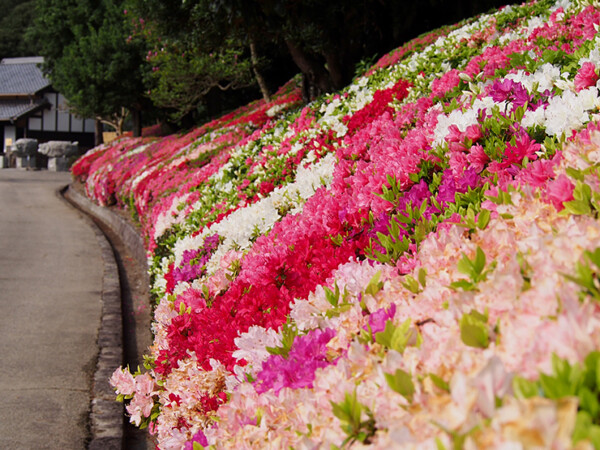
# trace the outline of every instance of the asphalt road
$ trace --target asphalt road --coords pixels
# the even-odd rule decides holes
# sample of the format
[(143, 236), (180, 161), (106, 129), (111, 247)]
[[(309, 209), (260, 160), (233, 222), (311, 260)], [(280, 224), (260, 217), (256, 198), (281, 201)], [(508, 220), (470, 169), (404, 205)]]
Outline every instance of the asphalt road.
[(100, 325), (103, 264), (100, 248), (93, 230), (80, 214), (57, 195), (57, 190), (70, 183), (70, 174), (44, 171), (27, 171), (12, 169), (0, 169), (0, 449), (84, 449), (89, 435), (90, 388), (97, 355), (97, 336)]

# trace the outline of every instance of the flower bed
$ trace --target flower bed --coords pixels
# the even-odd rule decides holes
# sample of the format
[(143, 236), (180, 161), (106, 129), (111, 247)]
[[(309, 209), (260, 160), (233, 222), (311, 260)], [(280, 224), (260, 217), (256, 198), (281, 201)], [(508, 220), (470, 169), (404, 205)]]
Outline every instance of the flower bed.
[(128, 139), (85, 155), (73, 170), (85, 182), (88, 195), (103, 204), (116, 201), (132, 209), (142, 224), (148, 248), (153, 292), (157, 302), (153, 325), (155, 338), (142, 373), (118, 369), (111, 379), (134, 424), (149, 428), (161, 448), (328, 448), (332, 447), (427, 448), (530, 446), (559, 448), (590, 444), (600, 449), (600, 138), (598, 84), (600, 64), (599, 10), (585, 1), (541, 1), (510, 7), (425, 36), (388, 55), (345, 90), (298, 109), (298, 92), (288, 85), (271, 105), (259, 103), (186, 134), (158, 140)]

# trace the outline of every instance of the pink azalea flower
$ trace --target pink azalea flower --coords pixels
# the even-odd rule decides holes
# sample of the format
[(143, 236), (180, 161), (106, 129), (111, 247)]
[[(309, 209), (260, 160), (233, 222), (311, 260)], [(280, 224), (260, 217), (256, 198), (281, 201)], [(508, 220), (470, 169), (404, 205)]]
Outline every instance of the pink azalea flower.
[(470, 125), (466, 128), (465, 133), (466, 137), (472, 141), (472, 142), (476, 142), (477, 141), (483, 137), (483, 133), (480, 125), (476, 124), (478, 125)]
[(577, 93), (582, 90), (595, 85), (599, 78), (596, 72), (596, 68), (594, 64), (590, 62), (584, 62), (575, 76), (574, 82)]
[(565, 208), (562, 203), (573, 200), (573, 193), (575, 186), (566, 175), (560, 174), (556, 179), (548, 183), (546, 195), (550, 203), (559, 211)]
[(486, 153), (481, 145), (476, 144), (471, 147), (467, 156), (467, 160), (469, 161), (470, 167), (474, 169), (478, 174), (484, 169), (486, 164), (491, 160)]

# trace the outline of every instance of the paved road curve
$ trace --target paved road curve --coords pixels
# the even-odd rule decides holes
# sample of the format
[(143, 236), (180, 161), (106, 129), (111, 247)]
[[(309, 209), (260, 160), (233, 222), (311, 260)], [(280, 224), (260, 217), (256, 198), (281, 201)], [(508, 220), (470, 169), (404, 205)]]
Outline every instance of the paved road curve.
[(95, 233), (81, 215), (57, 196), (56, 191), (70, 182), (69, 173), (4, 169), (0, 171), (0, 449), (83, 449), (88, 435), (88, 415), (91, 381), (97, 355), (96, 339), (100, 323), (103, 262)]

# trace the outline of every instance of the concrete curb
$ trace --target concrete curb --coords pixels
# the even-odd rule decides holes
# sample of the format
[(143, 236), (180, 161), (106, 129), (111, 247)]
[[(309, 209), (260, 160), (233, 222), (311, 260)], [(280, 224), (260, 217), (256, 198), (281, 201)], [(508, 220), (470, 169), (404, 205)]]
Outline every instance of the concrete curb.
[(138, 230), (128, 221), (122, 217), (114, 213), (109, 209), (104, 207), (98, 206), (73, 188), (69, 186), (65, 193), (66, 198), (87, 214), (91, 216), (112, 230), (123, 242), (137, 262), (142, 267), (146, 270), (147, 266), (147, 258), (143, 240)]
[(103, 284), (101, 300), (102, 304), (102, 314), (98, 340), (99, 353), (92, 386), (90, 412), (91, 440), (87, 448), (91, 450), (119, 450), (123, 448), (124, 424), (124, 406), (115, 401), (114, 391), (110, 385), (109, 380), (114, 370), (123, 364), (123, 332), (121, 298), (121, 291), (118, 268), (112, 248), (108, 240), (99, 227), (89, 216), (104, 221), (93, 208), (94, 204), (73, 189), (68, 186), (59, 192), (70, 204), (86, 214), (87, 219), (96, 235), (104, 263)]

